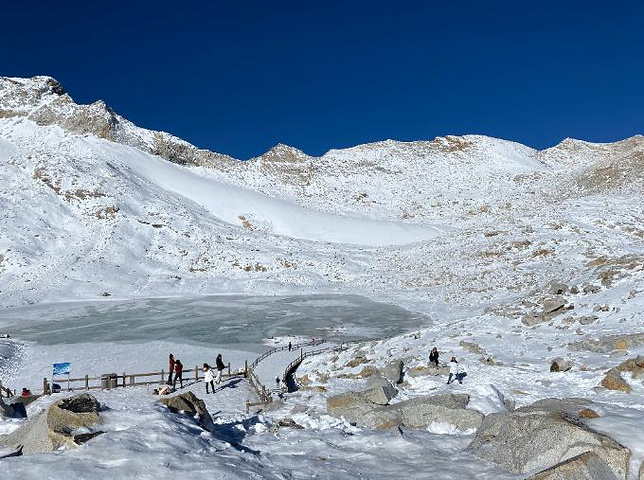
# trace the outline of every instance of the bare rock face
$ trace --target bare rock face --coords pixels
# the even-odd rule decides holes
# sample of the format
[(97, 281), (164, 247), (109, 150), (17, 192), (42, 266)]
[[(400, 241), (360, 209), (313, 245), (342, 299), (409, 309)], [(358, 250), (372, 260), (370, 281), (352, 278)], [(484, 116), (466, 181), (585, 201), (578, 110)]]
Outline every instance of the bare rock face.
[(625, 479), (628, 472), (630, 453), (628, 449), (609, 437), (592, 430), (580, 423), (569, 420), (569, 411), (576, 409), (583, 404), (584, 399), (546, 399), (529, 406), (520, 408), (511, 413), (496, 413), (486, 416), (468, 449), (477, 455), (492, 461), (509, 471), (517, 473), (526, 473), (533, 470), (550, 468), (560, 463), (587, 452), (593, 452), (605, 463), (617, 478)]
[(550, 468), (529, 477), (527, 480), (617, 480), (618, 478), (606, 463), (596, 454), (592, 452), (586, 452), (558, 464)]
[(188, 392), (177, 395), (159, 399), (159, 401), (167, 406), (174, 413), (178, 413), (182, 412), (193, 417), (198, 417), (198, 422), (201, 427), (209, 431), (214, 430), (214, 424), (212, 418), (206, 408), (205, 403), (192, 392)]
[(365, 389), (362, 393), (366, 398), (375, 403), (383, 405), (387, 404), (390, 400), (396, 396), (398, 392), (388, 379), (383, 377), (378, 377), (372, 376), (367, 380)]
[(103, 422), (99, 412), (99, 404), (95, 397), (89, 394), (80, 394), (72, 397), (61, 399), (50, 406), (48, 410), (31, 418), (22, 426), (4, 439), (3, 443), (8, 446), (15, 447), (19, 445), (24, 445), (23, 454), (47, 453), (63, 447), (68, 448), (73, 448), (102, 433), (94, 428)]

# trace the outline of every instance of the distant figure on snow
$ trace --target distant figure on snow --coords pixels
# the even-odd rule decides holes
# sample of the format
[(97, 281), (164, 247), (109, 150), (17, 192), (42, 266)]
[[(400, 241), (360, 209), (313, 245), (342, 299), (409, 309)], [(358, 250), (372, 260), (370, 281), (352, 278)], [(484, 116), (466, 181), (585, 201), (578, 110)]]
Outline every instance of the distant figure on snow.
[(23, 386), (21, 396), (23, 397), (27, 397), (32, 396), (32, 394), (30, 390), (28, 388), (24, 387)]
[(448, 379), (447, 384), (449, 384), (454, 380), (458, 380), (459, 383), (462, 384), (462, 381), (467, 374), (465, 369), (462, 365), (458, 363), (455, 357), (452, 357), (450, 361), (450, 371)]
[(289, 341), (288, 346), (288, 351), (290, 352), (292, 349), (292, 343), (293, 342)]
[(183, 366), (180, 360), (178, 359), (177, 359), (174, 365), (174, 369), (175, 375), (173, 384), (173, 388), (177, 389), (176, 388), (176, 384), (178, 380), (181, 388), (183, 388), (182, 381), (182, 374)]
[(214, 378), (214, 373), (211, 367), (206, 363), (204, 363), (203, 366), (204, 376), (204, 380), (206, 387), (206, 392), (208, 395), (209, 391), (209, 385), (212, 389), (212, 393), (215, 393)]
[(280, 378), (278, 377), (276, 377), (276, 385), (278, 389), (280, 386)]
[(429, 361), (434, 364), (437, 369), (439, 365), (439, 353), (436, 347), (434, 347), (431, 351), (429, 357)]
[(218, 372), (217, 375), (215, 382), (218, 384), (221, 382), (222, 374), (223, 369), (224, 370), (225, 366), (222, 359), (222, 355), (220, 354), (219, 353), (216, 359), (216, 367)]
[(174, 357), (172, 353), (170, 353), (169, 356), (169, 374), (167, 383), (168, 385), (172, 385), (173, 384), (172, 380), (172, 376), (175, 368), (175, 362)]

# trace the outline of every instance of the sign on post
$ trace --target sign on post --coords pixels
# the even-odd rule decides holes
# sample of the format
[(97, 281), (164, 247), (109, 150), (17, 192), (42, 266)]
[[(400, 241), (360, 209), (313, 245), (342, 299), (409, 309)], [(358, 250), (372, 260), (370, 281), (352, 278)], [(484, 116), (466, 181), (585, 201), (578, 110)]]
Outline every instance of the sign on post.
[(68, 391), (70, 390), (70, 386), (69, 377), (71, 370), (71, 362), (63, 362), (59, 363), (53, 363), (52, 388), (52, 394), (54, 387), (54, 381), (56, 376), (68, 375)]

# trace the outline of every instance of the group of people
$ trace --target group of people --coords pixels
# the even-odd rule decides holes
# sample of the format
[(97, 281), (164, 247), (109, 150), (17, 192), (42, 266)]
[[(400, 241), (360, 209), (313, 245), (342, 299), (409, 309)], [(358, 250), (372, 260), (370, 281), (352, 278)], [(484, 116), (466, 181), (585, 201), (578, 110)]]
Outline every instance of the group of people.
[[(223, 361), (222, 354), (218, 354), (215, 361), (215, 366), (217, 371), (216, 375), (208, 363), (203, 363), (204, 379), (206, 386), (206, 394), (210, 393), (209, 388), (210, 386), (213, 394), (215, 392), (215, 383), (217, 384), (221, 383), (222, 375), (223, 370), (226, 368)], [(182, 378), (183, 366), (180, 360), (174, 358), (173, 354), (169, 354), (169, 374), (167, 384), (175, 388), (178, 380), (181, 388), (183, 388)]]
[[(458, 381), (460, 385), (463, 383), (463, 379), (467, 376), (467, 372), (465, 366), (457, 361), (456, 357), (452, 356), (450, 360), (449, 367), (449, 375), (448, 379), (447, 384), (450, 384), (454, 381)], [(429, 358), (429, 362), (437, 368), (439, 367), (439, 353), (436, 347), (434, 347), (430, 352)]]

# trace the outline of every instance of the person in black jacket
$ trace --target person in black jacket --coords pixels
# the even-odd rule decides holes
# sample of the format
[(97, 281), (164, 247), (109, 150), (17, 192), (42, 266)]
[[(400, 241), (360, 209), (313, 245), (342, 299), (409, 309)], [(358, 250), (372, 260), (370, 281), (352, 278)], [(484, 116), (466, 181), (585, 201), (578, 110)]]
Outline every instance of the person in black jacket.
[(437, 369), (439, 365), (439, 353), (436, 347), (434, 347), (431, 351), (429, 357), (429, 361), (434, 364)]
[(221, 382), (222, 372), (225, 368), (225, 366), (222, 359), (222, 355), (220, 354), (219, 353), (216, 359), (216, 367), (218, 371), (217, 376), (215, 381), (217, 385)]

